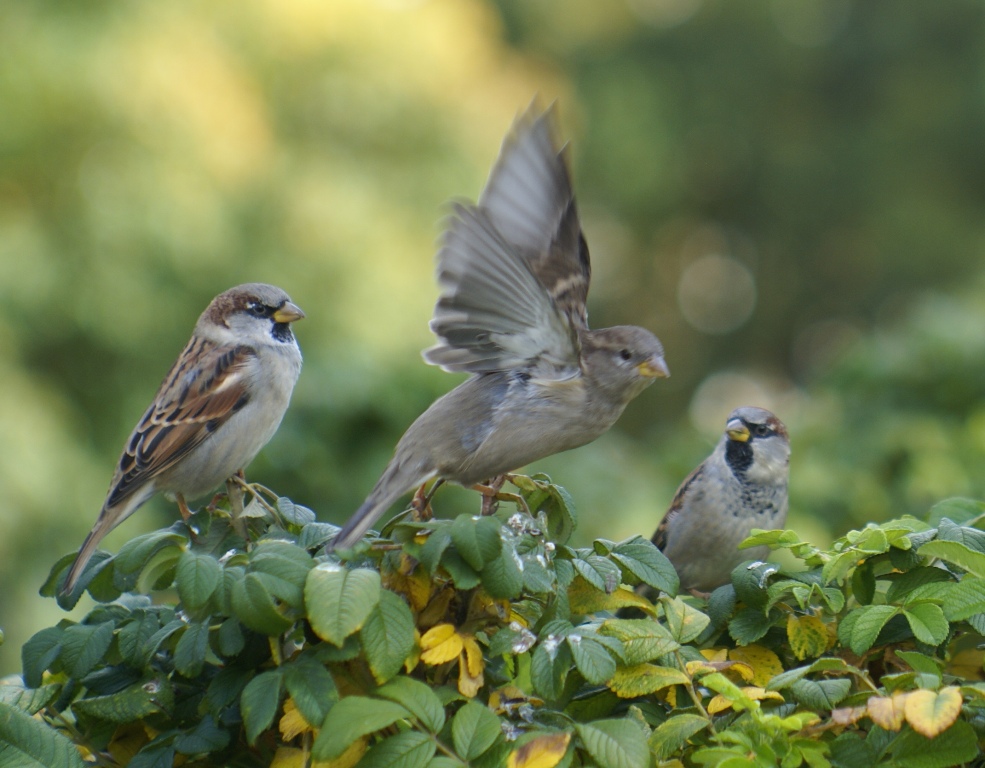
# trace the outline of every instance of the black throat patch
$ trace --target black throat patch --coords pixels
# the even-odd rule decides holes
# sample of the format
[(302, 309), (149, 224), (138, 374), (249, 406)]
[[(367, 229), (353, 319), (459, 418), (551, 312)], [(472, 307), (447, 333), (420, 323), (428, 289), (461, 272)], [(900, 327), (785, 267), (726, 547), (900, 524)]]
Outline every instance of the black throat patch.
[(283, 343), (289, 343), (293, 341), (293, 335), (289, 323), (274, 323), (271, 332), (272, 337), (277, 341)]
[(751, 441), (742, 442), (733, 440), (728, 440), (726, 445), (725, 458), (727, 464), (737, 477), (742, 477), (753, 462), (754, 456)]

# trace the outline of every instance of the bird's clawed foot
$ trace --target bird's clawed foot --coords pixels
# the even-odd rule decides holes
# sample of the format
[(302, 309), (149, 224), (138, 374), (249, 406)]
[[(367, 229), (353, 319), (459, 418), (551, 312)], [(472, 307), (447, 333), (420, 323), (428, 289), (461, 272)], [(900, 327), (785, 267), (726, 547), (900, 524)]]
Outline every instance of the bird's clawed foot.
[(471, 487), (482, 494), (481, 515), (486, 516), (494, 514), (498, 507), (498, 501), (508, 501), (514, 503), (529, 514), (529, 510), (523, 498), (519, 495), (501, 491), (502, 487), (506, 480), (513, 477), (507, 473), (493, 478), (485, 484), (477, 484)]
[(182, 494), (178, 493), (175, 496), (175, 500), (177, 504), (183, 521), (188, 524), (189, 520), (193, 513), (189, 508)]
[(430, 503), (436, 491), (444, 482), (440, 477), (432, 486), (430, 491), (427, 491), (427, 483), (422, 484), (417, 490), (412, 498), (411, 505), (414, 520), (420, 522), (431, 520), (433, 517), (433, 512), (431, 508)]

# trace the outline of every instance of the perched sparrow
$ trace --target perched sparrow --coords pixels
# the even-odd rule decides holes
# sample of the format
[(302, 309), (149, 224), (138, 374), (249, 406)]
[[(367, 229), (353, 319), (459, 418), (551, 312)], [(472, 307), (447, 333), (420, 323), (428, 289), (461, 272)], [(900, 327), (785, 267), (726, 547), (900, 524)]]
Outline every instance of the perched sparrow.
[(545, 457), (589, 443), (610, 428), (631, 400), (656, 378), (669, 375), (659, 340), (644, 328), (625, 326), (589, 331), (585, 304), (590, 278), (589, 255), (576, 210), (565, 153), (554, 140), (554, 110), (536, 116), (532, 109), (518, 119), (505, 142), (477, 206), (456, 204), (438, 256), (438, 277), (442, 290), (430, 326), (441, 342), (424, 353), (426, 361), (453, 372), (472, 372), (472, 377), (436, 402), (408, 428), (375, 488), (334, 540), (335, 548), (351, 547), (402, 494), (436, 477), (469, 487)]
[(197, 321), (192, 337), (164, 380), (148, 410), (132, 432), (121, 455), (99, 517), (84, 542), (61, 591), (70, 594), (101, 539), (158, 491), (176, 499), (184, 518), (190, 514), (184, 499), (203, 496), (249, 463), (274, 434), (283, 418), (303, 362), (289, 323), (304, 318), (304, 313), (278, 287), (256, 283), (237, 286), (215, 297)]
[(771, 529), (783, 526), (788, 511), (788, 470), (790, 451), (788, 432), (782, 422), (768, 410), (752, 407), (740, 407), (729, 415), (724, 434), (711, 455), (688, 476), (678, 490), (652, 541), (668, 557), (679, 575), (682, 589), (694, 592), (708, 592), (729, 582), (731, 572), (740, 562), (765, 558), (769, 550), (765, 546), (741, 550), (737, 548), (753, 528)]

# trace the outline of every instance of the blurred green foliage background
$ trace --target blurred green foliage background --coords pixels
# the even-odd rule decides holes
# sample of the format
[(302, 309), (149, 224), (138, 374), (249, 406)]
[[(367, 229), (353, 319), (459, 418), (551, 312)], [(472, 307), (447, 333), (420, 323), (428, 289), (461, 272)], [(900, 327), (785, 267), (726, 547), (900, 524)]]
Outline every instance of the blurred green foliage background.
[[(941, 496), (985, 494), (985, 7), (973, 0), (934, 4), (911, 0), (280, 0), (57, 3), (23, 0), (0, 9), (0, 468), (0, 673), (18, 670), (21, 642), (59, 615), (36, 591), (54, 560), (79, 545), (97, 513), (118, 452), (211, 296), (232, 285), (257, 279), (279, 284), (309, 315), (296, 329), (306, 360), (293, 405), (279, 433), (248, 474), (339, 523), (365, 497), (406, 425), (460, 378), (424, 366), (418, 351), (431, 343), (427, 323), (435, 296), (432, 255), (449, 198), (477, 196), (510, 122), (535, 97), (558, 101), (573, 151), (575, 183), (596, 271), (589, 306), (593, 324), (642, 323), (663, 338), (672, 373), (633, 403), (616, 429), (594, 444), (536, 465), (571, 490), (581, 512), (581, 540), (651, 532), (683, 476), (709, 451), (733, 406), (770, 406), (789, 424), (793, 441), (791, 526), (818, 542), (866, 521), (924, 511)], [(106, 548), (174, 519), (172, 506), (158, 498), (109, 537)], [(476, 502), (452, 488), (438, 498), (444, 511)]]

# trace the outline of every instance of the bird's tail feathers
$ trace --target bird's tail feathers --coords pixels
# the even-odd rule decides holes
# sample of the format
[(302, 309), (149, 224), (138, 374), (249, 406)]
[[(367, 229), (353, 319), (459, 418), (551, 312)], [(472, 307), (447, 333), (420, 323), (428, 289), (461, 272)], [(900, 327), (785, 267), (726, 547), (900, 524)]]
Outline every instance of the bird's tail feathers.
[(331, 544), (332, 549), (342, 549), (349, 548), (356, 544), (374, 524), (408, 489), (416, 487), (433, 478), (436, 473), (432, 470), (425, 474), (412, 477), (391, 465), (381, 478), (369, 496), (359, 508), (349, 519)]

